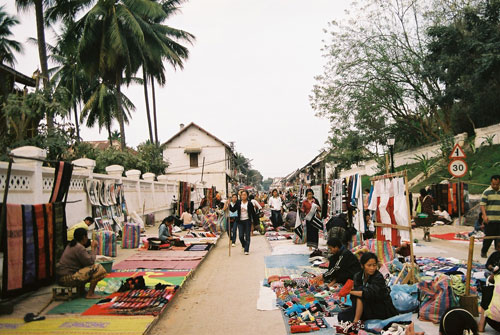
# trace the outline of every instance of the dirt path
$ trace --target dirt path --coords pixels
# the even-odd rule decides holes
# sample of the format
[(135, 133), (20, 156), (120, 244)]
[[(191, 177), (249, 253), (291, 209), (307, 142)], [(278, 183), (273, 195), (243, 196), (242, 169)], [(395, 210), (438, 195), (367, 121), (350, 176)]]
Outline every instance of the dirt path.
[(224, 332), (228, 334), (248, 335), (261, 334), (286, 334), (282, 317), (279, 311), (257, 311), (256, 306), (259, 289), (259, 283), (264, 277), (264, 257), (270, 254), (270, 248), (264, 236), (252, 236), (249, 256), (244, 255), (238, 242), (231, 250), (231, 257), (228, 256), (227, 236), (224, 236), (184, 287), (152, 330), (150, 334), (220, 334)]

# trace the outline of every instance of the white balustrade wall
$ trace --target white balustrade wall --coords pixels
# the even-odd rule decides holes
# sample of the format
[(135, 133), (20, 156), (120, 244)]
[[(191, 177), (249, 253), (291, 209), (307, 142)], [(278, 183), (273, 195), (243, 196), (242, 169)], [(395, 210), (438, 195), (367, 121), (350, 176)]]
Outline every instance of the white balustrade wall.
[[(172, 197), (175, 193), (178, 198), (179, 186), (179, 181), (169, 181), (165, 175), (157, 176), (148, 172), (143, 175), (137, 170), (125, 171), (126, 177), (123, 176), (123, 167), (115, 165), (106, 168), (107, 174), (98, 174), (93, 172), (95, 161), (84, 158), (73, 162), (74, 168), (68, 195), (66, 210), (68, 228), (79, 222), (87, 216), (91, 215), (91, 205), (85, 190), (85, 184), (87, 179), (109, 180), (123, 184), (128, 213), (135, 211), (140, 215), (154, 213), (156, 221), (160, 221), (165, 217), (172, 214)], [(7, 202), (17, 204), (35, 204), (48, 202), (50, 197), (54, 180), (54, 168), (43, 167), (42, 162), (24, 159), (14, 159), (11, 175)], [(23, 147), (13, 150), (13, 155), (42, 159), (46, 157), (44, 150), (34, 147)], [(4, 192), (8, 166), (8, 162), (0, 162), (0, 202), (2, 201)], [(197, 186), (197, 194), (202, 194), (202, 186)], [(199, 206), (199, 200), (194, 205)]]

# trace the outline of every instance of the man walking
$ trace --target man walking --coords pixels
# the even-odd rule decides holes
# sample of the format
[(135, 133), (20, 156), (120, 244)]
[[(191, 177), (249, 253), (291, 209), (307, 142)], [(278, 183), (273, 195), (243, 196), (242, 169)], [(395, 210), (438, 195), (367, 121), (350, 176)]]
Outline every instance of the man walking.
[[(484, 227), (485, 236), (500, 236), (500, 175), (495, 175), (491, 177), (491, 185), (483, 192), (480, 204)], [(484, 239), (480, 257), (486, 258), (488, 250), (491, 245), (492, 241), (491, 239)], [(500, 242), (500, 240), (495, 239), (495, 248)]]

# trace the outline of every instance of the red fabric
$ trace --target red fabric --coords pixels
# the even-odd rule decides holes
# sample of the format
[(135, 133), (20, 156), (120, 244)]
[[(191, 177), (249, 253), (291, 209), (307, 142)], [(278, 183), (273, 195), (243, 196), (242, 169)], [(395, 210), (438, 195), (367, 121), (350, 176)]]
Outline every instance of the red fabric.
[(315, 202), (314, 198), (311, 203), (307, 200), (307, 199), (303, 201), (301, 210), (303, 211), (306, 216), (310, 211), (312, 207), (312, 203), (316, 203)]
[(453, 212), (449, 214), (453, 214), (458, 213), (457, 200), (457, 185), (455, 182), (453, 185), (452, 183), (453, 195), (452, 200), (453, 208)]
[(133, 261), (125, 260), (113, 266), (113, 269), (118, 270), (131, 270), (144, 268), (145, 269), (161, 269), (184, 270), (188, 270), (196, 268), (201, 261), (201, 260), (176, 261), (174, 260), (149, 260)]
[(345, 297), (350, 293), (354, 286), (354, 284), (353, 280), (349, 279), (348, 279), (339, 292), (339, 297)]
[(53, 207), (52, 203), (47, 203), (49, 204), (44, 204), (45, 208), (46, 217), (47, 231), (49, 247), (49, 275), (51, 278), (54, 274), (54, 250), (53, 221)]
[(64, 163), (62, 160), (59, 164), (58, 174), (56, 176), (56, 180), (54, 180), (54, 184), (53, 188), (52, 197), (49, 202), (51, 203), (55, 201), (59, 192), (59, 189), (60, 187), (63, 174), (64, 167)]
[(7, 204), (7, 221), (6, 225), (8, 238), (7, 239), (8, 265), (7, 290), (11, 290), (22, 288), (23, 276), (23, 230), (22, 207), (21, 205)]
[(110, 273), (105, 277), (110, 278), (132, 277), (141, 276), (145, 276), (148, 274), (154, 273), (154, 275), (149, 275), (152, 277), (185, 277), (191, 272), (189, 271), (131, 271), (127, 272), (112, 272)]
[(290, 328), (291, 333), (307, 333), (312, 331), (311, 327), (307, 325), (292, 325)]
[[(388, 203), (386, 209), (390, 217), (392, 226), (393, 225), (397, 225), (397, 224), (394, 213), (394, 197), (390, 197), (388, 201)], [(400, 238), (398, 233), (398, 229), (394, 228), (391, 228), (391, 242), (392, 246), (398, 247), (400, 244)]]
[(34, 210), (35, 214), (37, 231), (38, 241), (38, 279), (41, 280), (46, 278), (47, 274), (45, 248), (45, 222), (43, 204), (34, 205)]

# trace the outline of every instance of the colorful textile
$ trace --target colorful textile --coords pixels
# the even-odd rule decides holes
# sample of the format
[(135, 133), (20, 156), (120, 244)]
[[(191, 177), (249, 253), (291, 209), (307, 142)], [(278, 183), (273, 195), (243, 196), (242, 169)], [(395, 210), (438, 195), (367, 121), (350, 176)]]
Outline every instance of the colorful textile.
[(103, 255), (111, 257), (116, 257), (117, 253), (116, 244), (116, 235), (114, 232), (106, 231), (98, 231), (95, 236), (96, 240), (98, 244), (97, 247), (97, 251), (96, 251), (98, 255)]
[(169, 286), (164, 289), (158, 290), (154, 289), (140, 290), (132, 290), (113, 294), (109, 297), (113, 301), (106, 303), (93, 306), (81, 315), (159, 315), (161, 312), (172, 299), (176, 293), (177, 287)]
[(33, 206), (34, 210), (36, 226), (37, 235), (37, 240), (35, 240), (37, 247), (37, 266), (38, 270), (37, 279), (40, 280), (46, 279), (48, 274), (47, 269), (47, 256), (45, 252), (45, 249), (48, 242), (46, 241), (47, 237), (46, 228), (45, 221), (46, 223), (45, 216), (44, 207), (41, 203)]
[[(4, 257), (4, 268), (3, 284), (4, 292), (7, 290), (14, 290), (22, 288), (23, 276), (23, 245), (22, 205), (7, 204), (7, 222), (6, 226), (7, 232), (7, 242)], [(8, 275), (4, 275), (6, 271)]]
[(52, 283), (55, 277), (55, 262), (62, 254), (66, 240), (65, 212), (63, 203), (48, 204), (24, 205), (7, 204), (7, 216), (6, 233), (3, 237), (4, 253), (2, 297), (15, 296), (38, 287)]
[(36, 282), (36, 257), (35, 252), (34, 217), (33, 205), (22, 205), (23, 213), (24, 239), (23, 237), (24, 262), (23, 286), (27, 286), (32, 285)]
[(73, 335), (77, 334), (88, 335), (104, 334), (109, 335), (142, 335), (154, 319), (152, 316), (130, 316), (126, 318), (100, 317), (81, 317), (76, 316), (72, 317), (65, 317), (51, 318), (41, 321), (25, 323), (23, 319), (19, 318), (2, 319), (2, 324), (1, 335), (14, 335), (18, 334), (31, 335)]
[(62, 255), (67, 242), (67, 230), (65, 214), (65, 203), (59, 202), (53, 203), (53, 207), (54, 221), (53, 219), (54, 227), (54, 263), (58, 261)]
[(365, 245), (369, 250), (377, 255), (379, 262), (384, 263), (390, 263), (395, 257), (395, 251), (391, 244), (391, 241), (381, 241), (373, 239), (365, 240)]
[(419, 312), (419, 319), (425, 321), (430, 321), (434, 323), (438, 323), (445, 311), (449, 308), (454, 306), (455, 299), (452, 288), (449, 284), (449, 277), (443, 275), (432, 281), (424, 281), (419, 283), (418, 286), (421, 293), (421, 299), (422, 301)]
[(122, 247), (123, 248), (137, 248), (139, 247), (140, 237), (140, 227), (138, 224), (130, 223), (125, 223), (123, 228)]
[(50, 199), (51, 203), (59, 202), (63, 201), (67, 192), (68, 192), (71, 180), (73, 168), (73, 164), (64, 162), (61, 161), (56, 165), (54, 175), (54, 180), (53, 187)]

